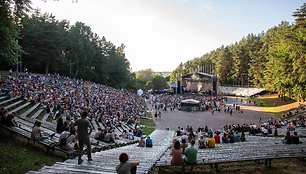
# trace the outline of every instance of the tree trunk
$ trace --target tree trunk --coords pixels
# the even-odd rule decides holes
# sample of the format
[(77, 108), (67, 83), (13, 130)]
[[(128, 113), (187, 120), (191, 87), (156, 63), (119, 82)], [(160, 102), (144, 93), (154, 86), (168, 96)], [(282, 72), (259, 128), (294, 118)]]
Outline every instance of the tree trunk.
[(45, 74), (48, 74), (49, 70), (49, 62), (46, 62), (45, 67)]

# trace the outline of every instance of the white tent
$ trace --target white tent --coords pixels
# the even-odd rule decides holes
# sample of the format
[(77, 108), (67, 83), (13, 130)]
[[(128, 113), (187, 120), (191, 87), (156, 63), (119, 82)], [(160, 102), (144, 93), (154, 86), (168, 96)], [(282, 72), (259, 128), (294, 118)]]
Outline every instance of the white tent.
[(200, 101), (192, 99), (185, 99), (187, 100), (182, 100), (181, 103), (192, 104), (199, 104), (200, 102)]

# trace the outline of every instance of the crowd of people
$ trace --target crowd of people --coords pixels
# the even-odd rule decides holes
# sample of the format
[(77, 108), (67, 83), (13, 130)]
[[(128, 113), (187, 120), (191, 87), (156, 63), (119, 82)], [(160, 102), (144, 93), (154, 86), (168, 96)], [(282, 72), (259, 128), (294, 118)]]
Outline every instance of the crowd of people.
[[(214, 111), (221, 111), (225, 106), (224, 101), (227, 100), (225, 97), (212, 97), (204, 95), (179, 95), (175, 94), (171, 95), (165, 94), (157, 94), (159, 95), (154, 95), (150, 96), (149, 101), (156, 112), (163, 111), (167, 112), (168, 110), (172, 111), (175, 109), (180, 109), (181, 100), (182, 101), (188, 99), (192, 99), (196, 100), (200, 102), (200, 110), (203, 111), (209, 110)], [(232, 108), (226, 107), (230, 110)]]
[[(139, 123), (140, 117), (144, 112), (144, 107), (142, 104), (142, 99), (135, 94), (123, 89), (117, 89), (99, 84), (95, 84), (95, 83), (78, 79), (73, 79), (56, 75), (47, 75), (26, 73), (15, 76), (5, 76), (0, 81), (0, 88), (4, 94), (10, 97), (20, 96), (26, 100), (35, 103), (39, 102), (46, 108), (47, 112), (56, 113), (56, 118), (61, 116), (70, 119), (76, 119), (80, 117), (80, 113), (85, 109), (88, 113), (89, 118), (98, 120), (98, 121), (102, 122), (109, 127), (113, 127), (123, 122), (134, 124)], [(61, 127), (61, 131), (65, 130)]]

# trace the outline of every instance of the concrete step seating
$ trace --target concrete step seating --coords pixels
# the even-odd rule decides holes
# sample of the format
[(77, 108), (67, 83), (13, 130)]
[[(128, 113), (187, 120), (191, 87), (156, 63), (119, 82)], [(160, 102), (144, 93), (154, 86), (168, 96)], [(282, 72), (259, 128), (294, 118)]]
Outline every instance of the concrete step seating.
[(42, 121), (43, 122), (47, 122), (49, 115), (50, 117), (51, 112), (53, 112), (54, 108), (53, 106), (51, 109), (50, 107), (50, 113), (47, 113), (43, 116)]
[(0, 101), (2, 101), (6, 99), (7, 98), (9, 97), (1, 95), (0, 96)]
[[(245, 161), (265, 160), (269, 160), (269, 165), (271, 165), (271, 159), (287, 158), (302, 157), (306, 157), (306, 145), (305, 139), (300, 139), (305, 142), (305, 143), (301, 144), (297, 144), (287, 145), (282, 143), (283, 138), (279, 137), (277, 138), (254, 136), (246, 136), (247, 142), (225, 143), (217, 144), (215, 148), (198, 149), (197, 161), (197, 165), (214, 164), (212, 165), (218, 166), (218, 164), (225, 163)], [(170, 162), (171, 160), (171, 154), (170, 156), (171, 149), (169, 149), (161, 159), (157, 162), (157, 166), (171, 166)]]
[[(297, 127), (294, 129), (289, 131), (292, 136), (294, 132), (298, 132), (296, 133), (301, 137), (306, 138), (306, 127)], [(282, 126), (282, 127), (277, 129), (278, 133), (278, 136), (283, 137), (285, 136), (287, 132), (287, 128), (286, 126)], [(273, 132), (275, 130), (272, 130), (272, 134), (268, 134), (267, 136), (270, 137), (274, 137)], [(263, 133), (259, 133), (255, 135), (258, 136), (266, 136), (262, 134)]]
[(145, 174), (149, 172), (151, 168), (155, 165), (155, 163), (165, 152), (171, 144), (174, 133), (173, 131), (169, 131), (155, 130), (150, 136), (153, 141), (153, 147), (151, 148), (139, 147), (135, 144), (117, 148), (99, 152), (92, 154), (93, 161), (89, 162), (86, 159), (86, 155), (83, 156), (84, 162), (80, 165), (77, 164), (77, 159), (69, 159), (62, 163), (58, 162), (52, 166), (46, 166), (41, 169), (37, 172), (31, 171), (27, 173), (31, 173), (36, 174), (41, 173), (81, 173), (104, 174), (116, 174), (115, 168), (119, 163), (118, 156), (123, 152), (128, 153), (130, 160), (139, 160), (140, 164), (137, 169), (137, 173), (141, 174)]
[[(27, 117), (27, 116), (40, 106), (39, 102), (20, 115), (20, 117), (16, 117), (16, 121), (23, 126), (21, 127), (24, 128), (30, 133), (35, 122), (36, 121), (41, 121), (42, 123), (42, 130), (50, 134), (56, 132), (56, 124), (52, 123), (46, 121), (47, 117), (43, 118), (40, 120), (36, 119), (39, 115), (45, 109), (40, 109), (31, 117)], [(140, 140), (136, 138), (135, 140), (120, 140), (113, 144), (100, 142), (99, 146), (97, 147), (92, 147), (96, 149), (92, 151), (99, 151), (109, 149), (126, 145), (134, 143), (136, 143)], [(24, 104), (9, 112), (11, 113), (15, 112), (24, 108), (31, 104), (32, 103), (28, 102)], [(55, 141), (58, 142), (59, 134), (57, 134), (54, 138)], [(8, 105), (9, 102), (4, 103)], [(94, 132), (93, 131), (92, 138), (94, 134)], [(6, 107), (9, 105), (5, 106)]]
[(14, 109), (10, 111), (9, 110), (9, 114), (20, 111), (21, 110), (31, 104), (31, 102), (27, 102)]
[(16, 100), (20, 98), (19, 96), (11, 98), (10, 98), (1, 102), (0, 101), (0, 105), (3, 105), (8, 103), (12, 103)]
[(22, 103), (23, 102), (25, 101), (23, 100), (19, 100), (11, 104), (4, 107), (4, 109), (10, 110), (16, 106)]
[(20, 115), (20, 117), (25, 118), (26, 117), (37, 108), (40, 104), (41, 103), (37, 103), (29, 109), (27, 111)]
[(46, 109), (42, 108), (40, 109), (36, 112), (36, 113), (32, 115), (31, 119), (35, 119)]

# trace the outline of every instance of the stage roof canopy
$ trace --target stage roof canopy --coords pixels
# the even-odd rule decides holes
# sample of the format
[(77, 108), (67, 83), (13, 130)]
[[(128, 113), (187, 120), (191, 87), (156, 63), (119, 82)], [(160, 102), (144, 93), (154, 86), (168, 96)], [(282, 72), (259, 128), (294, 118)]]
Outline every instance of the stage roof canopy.
[(186, 75), (183, 75), (182, 78), (190, 78), (194, 75), (200, 78), (207, 77), (211, 77), (209, 78), (215, 77), (213, 75), (205, 73), (199, 72), (198, 73)]

